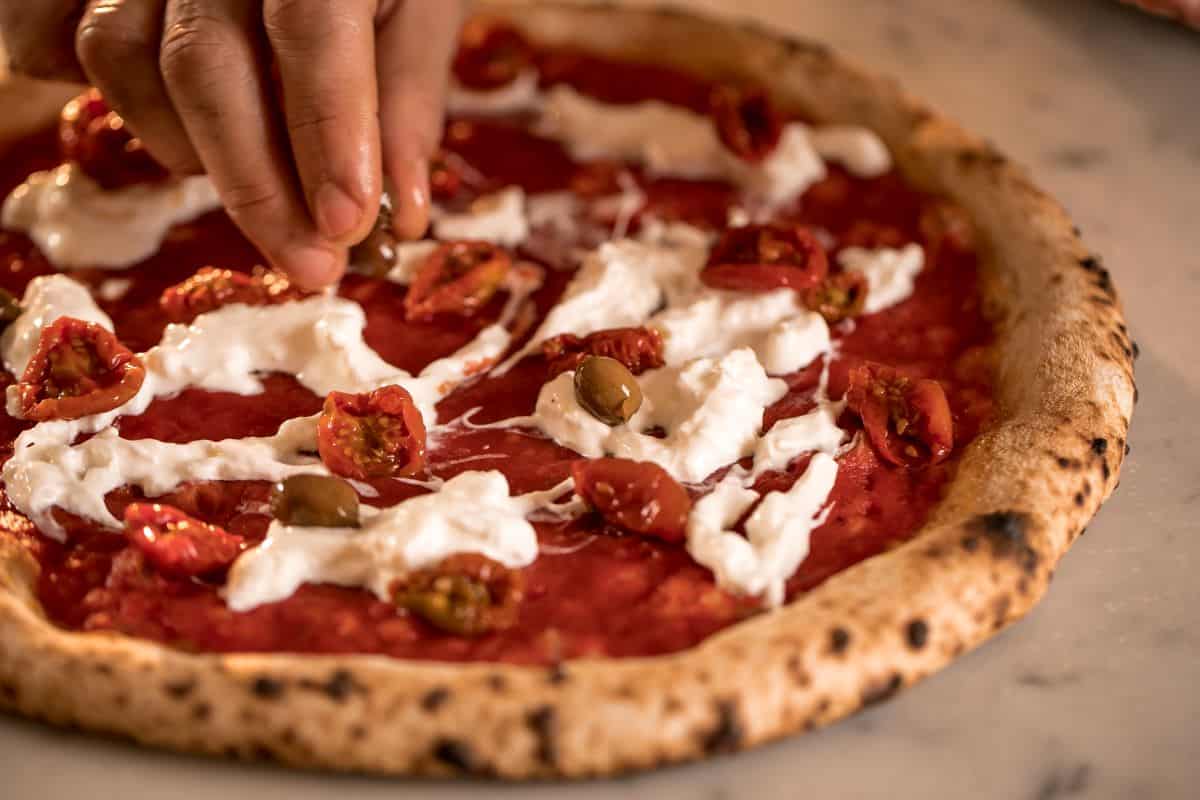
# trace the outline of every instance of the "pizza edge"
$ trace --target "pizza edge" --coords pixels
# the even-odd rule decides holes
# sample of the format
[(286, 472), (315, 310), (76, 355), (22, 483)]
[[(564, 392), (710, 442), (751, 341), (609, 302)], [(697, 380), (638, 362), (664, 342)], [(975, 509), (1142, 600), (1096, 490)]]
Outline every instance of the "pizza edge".
[(54, 723), (123, 736), (151, 746), (318, 768), (412, 775), (466, 774), (507, 778), (607, 775), (734, 751), (832, 722), (917, 682), (1025, 614), (1043, 595), (1059, 559), (1117, 484), (1135, 395), (1132, 344), (1109, 275), (1084, 245), (1063, 209), (1002, 154), (906, 94), (893, 81), (857, 69), (821, 46), (761, 29), (672, 11), (520, 4), (490, 7), (546, 42), (574, 42), (616, 56), (671, 63), (707, 74), (749, 77), (771, 87), (782, 105), (802, 108), (819, 119), (868, 125), (884, 136), (901, 167), (916, 185), (951, 196), (971, 211), (988, 245), (982, 279), (985, 301), (998, 313), (997, 425), (973, 442), (929, 523), (906, 544), (841, 572), (785, 608), (735, 626), (682, 653), (654, 658), (577, 660), (552, 668), (403, 661), (373, 656), (195, 655), (115, 634), (63, 632), (45, 620), (33, 592), (37, 565), (16, 543), (0, 540), (0, 708)]

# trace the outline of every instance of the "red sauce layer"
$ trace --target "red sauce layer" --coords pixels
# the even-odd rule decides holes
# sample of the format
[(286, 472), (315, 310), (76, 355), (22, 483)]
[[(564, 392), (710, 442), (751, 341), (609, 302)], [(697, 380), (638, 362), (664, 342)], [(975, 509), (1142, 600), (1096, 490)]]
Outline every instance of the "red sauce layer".
[[(525, 571), (527, 592), (516, 627), (474, 639), (444, 634), (362, 590), (309, 584), (286, 600), (236, 614), (224, 606), (216, 583), (162, 577), (110, 530), (61, 515), (70, 535), (66, 544), (50, 541), (12, 511), (5, 499), (4, 534), (20, 538), (42, 565), (37, 593), (52, 620), (68, 629), (117, 631), (191, 650), (386, 654), (402, 658), (547, 663), (585, 655), (640, 656), (678, 651), (758, 611), (755, 603), (720, 590), (682, 547), (622, 534), (591, 514), (569, 523), (537, 525), (542, 555)], [(832, 367), (831, 392), (844, 392), (848, 369), (863, 358), (895, 365), (944, 383), (955, 415), (956, 452), (960, 452), (991, 414), (985, 347), (992, 336), (980, 308), (974, 257), (958, 255), (928, 263), (912, 299), (837, 333), (841, 354)], [(810, 554), (787, 585), (792, 596), (912, 536), (938, 501), (957, 459), (914, 472), (885, 465), (863, 442), (842, 459), (829, 518), (813, 535)], [(193, 390), (155, 402), (143, 415), (118, 421), (121, 436), (169, 441), (268, 435), (285, 419), (318, 411), (321, 401), (289, 376), (271, 375), (262, 394), (249, 397)], [(119, 300), (102, 303), (127, 346), (143, 351), (157, 342), (166, 323), (156, 304), (161, 291), (208, 264), (247, 270), (261, 259), (222, 213), (177, 228), (157, 255), (125, 275), (136, 277), (132, 289)], [(445, 144), (485, 176), (487, 187), (517, 184), (532, 192), (566, 189), (582, 171), (557, 144), (533, 137), (513, 121), (460, 120), (448, 125)], [(465, 344), (498, 313), (502, 298), (473, 321), (406, 322), (400, 308), (405, 289), (376, 279), (349, 277), (340, 292), (365, 306), (368, 343), (391, 363), (413, 372)], [(917, 216), (930, 199), (911, 190), (894, 173), (872, 181), (853, 178), (836, 168), (780, 216), (826, 228), (836, 239), (864, 220), (894, 227), (910, 241), (921, 241)], [(574, 453), (527, 431), (461, 431), (444, 436), (430, 454), (430, 472), (445, 477), (471, 469), (499, 469), (508, 477), (514, 493), (548, 488), (565, 478)], [(699, 108), (711, 87), (701, 80), (662, 68), (612, 63), (578, 53), (542, 54), (543, 73), (613, 103), (658, 98)], [(186, 485), (161, 500), (258, 542), (266, 531), (268, 486), (258, 481)], [(438, 409), (443, 423), (480, 406), (481, 422), (530, 413), (547, 371), (541, 358), (530, 358), (503, 378), (482, 377), (446, 397)], [(727, 185), (639, 177), (654, 215), (720, 226), (735, 195)], [(19, 294), (31, 278), (54, 270), (26, 238), (0, 233), (0, 286)], [(50, 133), (29, 139), (0, 165), (0, 191), (6, 193), (30, 172), (57, 162)], [(820, 364), (788, 377), (790, 392), (765, 414), (765, 424), (810, 410)], [(554, 303), (570, 275), (559, 264), (535, 299), (542, 314)], [(7, 456), (24, 423), (0, 414), (0, 455)], [(397, 481), (381, 481), (379, 502), (393, 502), (422, 491)], [(762, 476), (759, 489), (786, 489), (806, 465)], [(120, 489), (107, 498), (115, 514), (139, 495)], [(80, 269), (71, 275), (96, 285), (115, 273)], [(842, 423), (853, 432), (858, 421), (847, 414)]]

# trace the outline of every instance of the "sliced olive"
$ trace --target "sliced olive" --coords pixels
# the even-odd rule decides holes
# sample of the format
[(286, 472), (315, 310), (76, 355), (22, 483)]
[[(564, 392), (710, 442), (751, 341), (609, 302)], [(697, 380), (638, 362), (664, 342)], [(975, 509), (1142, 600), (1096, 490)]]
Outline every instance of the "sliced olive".
[(13, 294), (6, 290), (0, 288), (0, 328), (5, 327), (19, 317), (23, 310), (18, 299)]
[(476, 635), (483, 632), (486, 626), (486, 613), (491, 604), (491, 599), (488, 589), (484, 583), (464, 575), (452, 574), (438, 576), (428, 585), (401, 590), (396, 597), (397, 604), (442, 630), (459, 635)]
[(379, 214), (371, 230), (365, 239), (350, 250), (350, 262), (362, 268), (373, 277), (384, 277), (395, 263), (395, 250), (398, 240), (393, 231), (393, 203), (388, 192), (384, 191), (381, 196)]
[(629, 420), (641, 406), (643, 399), (642, 391), (635, 377), (623, 364), (615, 359), (601, 356), (591, 356), (584, 359), (575, 370), (574, 386), (577, 399), (581, 406), (598, 419), (611, 426), (619, 425)]
[(290, 477), (274, 486), (270, 502), (272, 515), (286, 525), (309, 527), (357, 527), (359, 523), (359, 501), (357, 493), (349, 483), (338, 478), (313, 474), (302, 474)]

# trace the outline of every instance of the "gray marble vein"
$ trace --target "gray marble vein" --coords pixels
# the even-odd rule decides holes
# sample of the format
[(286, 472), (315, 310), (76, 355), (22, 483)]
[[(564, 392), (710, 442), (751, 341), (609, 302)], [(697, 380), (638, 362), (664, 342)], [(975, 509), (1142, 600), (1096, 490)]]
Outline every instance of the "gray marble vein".
[(1141, 394), (1123, 486), (1062, 564), (1047, 600), (1028, 619), (944, 672), (892, 701), (830, 729), (746, 754), (617, 781), (511, 787), (398, 782), (318, 776), (143, 752), (0, 717), (0, 796), (18, 798), (282, 799), (431, 797), (458, 800), (487, 797), (641, 798), (702, 800), (798, 798), (1200, 798), (1200, 523), (1200, 360), (1197, 355), (1200, 284), (1200, 36), (1105, 0), (696, 0), (692, 5), (717, 13), (736, 13), (830, 42), (863, 62), (900, 76), (907, 86), (998, 143), (1064, 201), (1114, 274), (1142, 352), (1138, 373)]

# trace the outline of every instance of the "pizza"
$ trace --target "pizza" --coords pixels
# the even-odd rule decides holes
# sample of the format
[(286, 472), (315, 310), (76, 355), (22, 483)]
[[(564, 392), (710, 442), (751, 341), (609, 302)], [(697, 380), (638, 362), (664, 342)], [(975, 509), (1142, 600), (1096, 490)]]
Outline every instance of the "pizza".
[(267, 268), (222, 212), (207, 178), (169, 179), (93, 90), (68, 102), (57, 125), (28, 131), (5, 157), (0, 310), (6, 398), (0, 555), (0, 705), (21, 714), (180, 750), (375, 773), (522, 777), (604, 775), (733, 751), (829, 723), (912, 685), (1025, 614), (1044, 592), (1058, 560), (1117, 483), (1134, 400), (1132, 343), (1110, 277), (1059, 206), (1001, 154), (880, 78), (848, 65), (823, 46), (667, 11), (495, 5), (465, 27), (432, 179), (437, 208), (424, 241), (396, 241), (384, 211), (337, 288), (307, 293)]

